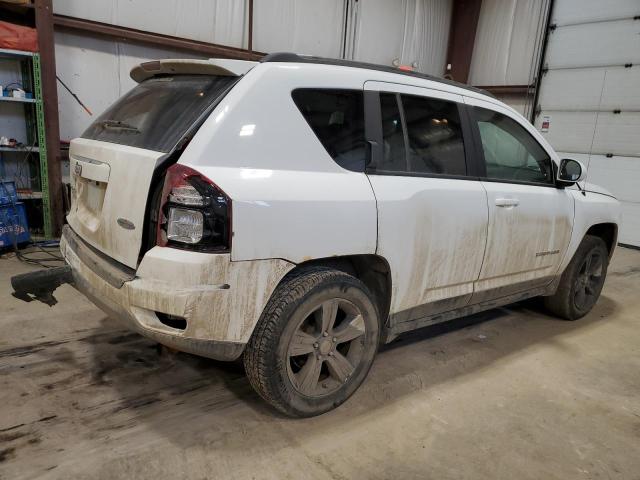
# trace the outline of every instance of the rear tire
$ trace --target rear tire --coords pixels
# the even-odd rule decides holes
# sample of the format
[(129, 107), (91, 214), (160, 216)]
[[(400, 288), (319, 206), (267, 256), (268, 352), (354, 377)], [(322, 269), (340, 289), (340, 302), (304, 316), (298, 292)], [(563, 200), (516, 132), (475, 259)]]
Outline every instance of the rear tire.
[(555, 315), (567, 320), (576, 320), (584, 316), (593, 308), (599, 297), (605, 281), (608, 265), (608, 251), (603, 239), (587, 234), (578, 248), (573, 258), (563, 273), (557, 291), (553, 296), (545, 297), (544, 302), (546, 309)]
[(367, 375), (377, 351), (380, 330), (377, 310), (367, 287), (356, 278), (343, 272), (325, 267), (308, 267), (287, 275), (271, 297), (244, 352), (245, 369), (251, 384), (261, 397), (287, 416), (308, 417), (324, 413), (340, 405), (352, 395)]

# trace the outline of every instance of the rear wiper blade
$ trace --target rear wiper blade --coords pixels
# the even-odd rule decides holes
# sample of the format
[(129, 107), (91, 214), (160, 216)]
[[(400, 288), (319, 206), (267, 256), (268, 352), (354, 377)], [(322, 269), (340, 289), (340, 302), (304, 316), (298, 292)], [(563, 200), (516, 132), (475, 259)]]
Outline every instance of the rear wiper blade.
[(113, 128), (125, 130), (130, 131), (134, 133), (142, 133), (139, 129), (133, 125), (121, 121), (113, 120), (101, 120), (101, 125), (106, 128)]

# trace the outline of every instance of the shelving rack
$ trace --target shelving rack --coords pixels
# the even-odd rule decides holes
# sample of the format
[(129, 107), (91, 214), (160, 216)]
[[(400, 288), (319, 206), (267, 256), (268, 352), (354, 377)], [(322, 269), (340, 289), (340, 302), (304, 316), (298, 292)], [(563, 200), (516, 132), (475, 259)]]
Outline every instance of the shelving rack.
[[(0, 116), (2, 116), (2, 102), (15, 102), (24, 104), (24, 112), (26, 127), (26, 138), (21, 147), (15, 147), (0, 146), (0, 156), (17, 153), (38, 155), (37, 171), (34, 176), (39, 184), (39, 190), (33, 189), (29, 192), (19, 192), (19, 199), (41, 203), (42, 225), (32, 225), (36, 230), (34, 237), (52, 238), (51, 210), (50, 204), (46, 140), (45, 127), (44, 102), (42, 92), (42, 87), (40, 57), (38, 53), (5, 49), (0, 49), (0, 61), (15, 60), (20, 61), (22, 79), (21, 83), (23, 89), (32, 92), (34, 98), (16, 98), (4, 96), (0, 97)], [(14, 180), (11, 178), (5, 178), (2, 180)], [(36, 219), (30, 218), (30, 224)], [(26, 161), (25, 157), (19, 161)]]

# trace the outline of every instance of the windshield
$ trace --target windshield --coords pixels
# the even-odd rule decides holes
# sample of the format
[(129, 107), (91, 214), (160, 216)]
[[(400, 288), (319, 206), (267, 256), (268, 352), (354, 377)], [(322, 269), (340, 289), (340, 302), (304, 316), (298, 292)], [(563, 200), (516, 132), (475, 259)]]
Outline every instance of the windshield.
[(110, 107), (82, 134), (82, 138), (97, 140), (168, 153), (204, 111), (226, 91), (228, 87), (236, 81), (237, 77), (225, 76), (178, 75), (151, 78), (139, 84)]

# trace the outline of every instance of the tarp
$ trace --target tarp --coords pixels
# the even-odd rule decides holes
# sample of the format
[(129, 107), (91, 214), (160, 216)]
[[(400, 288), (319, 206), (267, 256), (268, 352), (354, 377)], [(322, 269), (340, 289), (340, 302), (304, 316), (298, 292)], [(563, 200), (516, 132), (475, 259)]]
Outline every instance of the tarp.
[(36, 52), (38, 51), (37, 33), (35, 28), (17, 25), (8, 22), (0, 21), (0, 48), (25, 51)]

